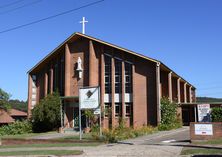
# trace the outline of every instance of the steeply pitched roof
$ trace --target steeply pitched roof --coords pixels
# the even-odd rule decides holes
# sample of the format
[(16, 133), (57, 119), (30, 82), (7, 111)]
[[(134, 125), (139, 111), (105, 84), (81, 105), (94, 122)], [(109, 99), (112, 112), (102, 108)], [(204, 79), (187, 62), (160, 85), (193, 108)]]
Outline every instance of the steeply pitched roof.
[(42, 63), (51, 56), (58, 50), (72, 39), (76, 37), (82, 37), (86, 38), (90, 40), (92, 40), (105, 45), (118, 49), (134, 55), (150, 61), (152, 62), (159, 63), (165, 68), (168, 69), (168, 70), (173, 72), (173, 74), (180, 78), (185, 82), (186, 82), (191, 86), (194, 88), (196, 88), (188, 82), (176, 73), (171, 69), (164, 64), (160, 61), (143, 55), (127, 49), (121, 47), (104, 41), (96, 38), (94, 37), (89, 36), (78, 32), (74, 33), (63, 42), (50, 53), (39, 62), (31, 69), (26, 73), (30, 73), (35, 69)]
[(13, 123), (15, 120), (10, 116), (8, 112), (7, 113), (4, 109), (0, 109), (0, 124)]

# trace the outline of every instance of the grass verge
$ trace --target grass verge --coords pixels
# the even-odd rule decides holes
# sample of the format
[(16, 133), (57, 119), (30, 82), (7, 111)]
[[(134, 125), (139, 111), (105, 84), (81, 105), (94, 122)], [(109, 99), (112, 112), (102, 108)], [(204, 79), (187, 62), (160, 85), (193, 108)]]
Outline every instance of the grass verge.
[[(71, 135), (67, 136), (56, 138), (58, 140), (79, 140), (79, 135)], [(82, 140), (96, 140), (94, 139), (93, 138), (91, 133), (86, 133), (88, 134), (82, 134)]]
[(78, 150), (40, 150), (36, 151), (16, 151), (4, 152), (0, 152), (0, 156), (14, 156), (29, 155), (60, 155), (58, 156), (65, 155), (79, 155), (83, 153), (82, 151)]
[(222, 154), (222, 150), (220, 149), (209, 149), (203, 148), (205, 149), (201, 148), (199, 149), (184, 149), (181, 151), (181, 155), (220, 155)]
[(20, 139), (26, 139), (37, 136), (43, 135), (47, 135), (56, 133), (56, 131), (50, 131), (52, 132), (38, 133), (30, 133), (24, 134), (12, 135), (8, 135), (0, 136), (0, 138), (5, 138)]
[(0, 149), (11, 148), (23, 148), (23, 147), (25, 148), (30, 147), (28, 148), (33, 147), (37, 148), (50, 147), (79, 147), (83, 146), (81, 147), (93, 146), (97, 146), (101, 144), (102, 143), (98, 143), (94, 142), (96, 143), (57, 143), (41, 144), (26, 144), (14, 145), (10, 145), (0, 146)]
[(207, 141), (203, 141), (193, 142), (193, 144), (207, 145), (222, 145), (222, 138), (218, 138), (220, 139), (209, 140)]

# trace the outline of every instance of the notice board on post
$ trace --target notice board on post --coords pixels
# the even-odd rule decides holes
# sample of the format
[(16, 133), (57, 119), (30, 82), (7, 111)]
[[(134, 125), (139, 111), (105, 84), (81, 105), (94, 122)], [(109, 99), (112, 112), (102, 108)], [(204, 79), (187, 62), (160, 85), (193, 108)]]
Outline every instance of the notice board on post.
[(79, 102), (80, 108), (81, 110), (88, 109), (95, 109), (99, 107), (100, 101), (100, 96), (99, 87), (88, 87), (84, 88), (80, 88), (79, 91)]
[(102, 136), (101, 119), (101, 113), (100, 96), (100, 90), (99, 86), (95, 86), (97, 87), (87, 87), (79, 88), (79, 126), (80, 132), (79, 130), (80, 136), (80, 140), (82, 140), (82, 133), (81, 116), (81, 110), (85, 110), (90, 109), (94, 110), (94, 114), (97, 115), (99, 115), (100, 134), (100, 138)]
[(199, 104), (197, 105), (198, 113), (198, 122), (210, 122), (211, 121), (210, 114), (210, 110), (211, 112), (210, 108), (210, 104)]

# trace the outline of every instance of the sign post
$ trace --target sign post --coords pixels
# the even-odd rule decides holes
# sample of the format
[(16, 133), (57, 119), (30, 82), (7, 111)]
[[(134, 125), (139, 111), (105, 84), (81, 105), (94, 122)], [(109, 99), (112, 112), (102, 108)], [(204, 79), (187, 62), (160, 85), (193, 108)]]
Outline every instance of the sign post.
[(81, 107), (79, 107), (79, 128), (80, 140), (82, 140), (82, 132), (81, 119)]
[[(101, 107), (100, 104), (100, 91), (99, 93), (100, 89), (99, 86), (95, 86), (97, 87), (87, 87), (79, 88), (79, 124), (80, 136), (80, 140), (82, 140), (82, 134), (81, 117), (81, 110), (89, 109), (101, 109), (97, 107)], [(101, 111), (99, 110), (98, 112), (100, 111), (100, 135), (101, 133)]]
[(99, 115), (99, 119), (100, 129), (100, 138), (102, 136), (102, 132), (101, 121), (101, 104), (100, 107), (94, 110), (94, 115)]

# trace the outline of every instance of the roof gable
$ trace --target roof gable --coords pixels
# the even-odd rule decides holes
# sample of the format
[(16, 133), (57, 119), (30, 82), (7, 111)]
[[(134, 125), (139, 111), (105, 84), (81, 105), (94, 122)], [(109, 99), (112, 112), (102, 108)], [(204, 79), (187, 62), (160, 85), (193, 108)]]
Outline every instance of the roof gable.
[(185, 82), (186, 82), (195, 89), (197, 89), (196, 88), (180, 76), (175, 72), (160, 61), (143, 55), (127, 49), (121, 47), (104, 41), (87, 35), (77, 32), (75, 32), (57, 47), (50, 53), (40, 61), (31, 69), (26, 73), (30, 73), (51, 56), (54, 54), (67, 43), (73, 39), (75, 38), (82, 37), (86, 38), (90, 40), (92, 40), (105, 45), (115, 48), (119, 50), (121, 50), (130, 54), (137, 56), (146, 60), (148, 60), (152, 62), (161, 64), (162, 66), (170, 71), (171, 71), (178, 77)]
[(101, 40), (84, 34), (77, 32), (74, 33), (58, 46), (50, 53), (40, 61), (32, 68), (26, 73), (30, 73), (37, 67), (56, 52), (58, 50), (61, 48), (72, 39), (79, 36), (80, 37), (86, 38), (87, 39), (92, 40), (105, 45), (118, 49), (137, 56), (153, 62), (157, 62), (155, 63), (161, 62), (157, 60), (143, 55), (127, 49), (121, 47), (107, 42)]

